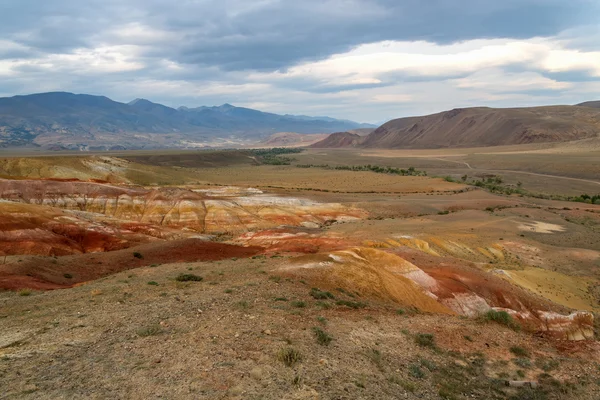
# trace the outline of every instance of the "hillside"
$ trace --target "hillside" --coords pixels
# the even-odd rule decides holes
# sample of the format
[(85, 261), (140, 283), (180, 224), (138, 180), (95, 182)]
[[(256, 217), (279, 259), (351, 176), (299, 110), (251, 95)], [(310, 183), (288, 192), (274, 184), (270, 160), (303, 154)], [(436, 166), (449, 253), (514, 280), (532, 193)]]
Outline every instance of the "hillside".
[(324, 139), (318, 142), (313, 144), (308, 147), (317, 148), (327, 148), (350, 147), (357, 147), (361, 145), (364, 141), (365, 137), (359, 135), (355, 133), (347, 132), (337, 132), (330, 135)]
[(577, 106), (590, 107), (596, 108), (600, 108), (600, 101), (587, 101), (589, 102), (585, 102), (578, 104), (577, 105)]
[(392, 149), (403, 148), (430, 148), (494, 146), (550, 142), (562, 142), (597, 137), (600, 133), (600, 110), (589, 107), (569, 106), (551, 106), (546, 107), (503, 109), (481, 107), (477, 108), (457, 109), (427, 116), (402, 118), (389, 121), (370, 134), (360, 143), (340, 139), (339, 135), (315, 144), (313, 147), (343, 147), (386, 148)]
[(302, 133), (327, 133), (356, 128), (365, 128), (364, 124), (324, 117), (300, 117), (274, 114), (225, 104), (221, 106), (192, 108), (182, 107), (175, 109), (143, 99), (137, 99), (127, 104), (114, 101), (103, 96), (57, 92), (0, 98), (0, 147), (27, 146), (39, 146), (52, 149), (106, 150), (113, 149), (157, 148), (174, 147), (183, 148), (211, 146), (233, 146), (257, 141), (276, 132), (288, 131)]

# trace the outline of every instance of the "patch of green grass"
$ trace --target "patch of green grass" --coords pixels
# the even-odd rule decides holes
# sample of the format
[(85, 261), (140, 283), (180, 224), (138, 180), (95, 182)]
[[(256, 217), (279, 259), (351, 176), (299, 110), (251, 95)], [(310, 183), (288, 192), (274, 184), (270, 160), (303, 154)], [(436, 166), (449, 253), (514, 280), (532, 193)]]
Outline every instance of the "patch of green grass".
[(312, 288), (309, 293), (314, 299), (321, 300), (333, 299), (335, 298), (333, 294), (327, 291), (321, 291), (320, 289), (316, 288)]
[(535, 363), (539, 368), (546, 372), (549, 372), (554, 370), (558, 368), (560, 364), (559, 361), (555, 360), (551, 360), (537, 359)]
[(415, 392), (417, 388), (416, 384), (407, 380), (405, 380), (396, 376), (391, 376), (387, 378), (389, 382), (400, 386), (405, 390), (409, 392)]
[(181, 282), (198, 282), (203, 280), (203, 277), (193, 274), (183, 274), (183, 273), (178, 275), (175, 279), (176, 281)]
[(527, 358), (530, 357), (530, 353), (524, 348), (519, 346), (511, 346), (510, 349), (511, 353), (518, 357), (523, 357)]
[(279, 301), (286, 302), (289, 300), (285, 297), (277, 297), (273, 299), (275, 300), (273, 301)]
[(484, 314), (480, 317), (483, 321), (490, 322), (495, 322), (501, 325), (506, 326), (516, 331), (520, 331), (520, 325), (515, 321), (511, 315), (504, 311), (489, 310)]
[(250, 304), (247, 301), (243, 300), (244, 301), (239, 301), (235, 303), (235, 307), (238, 309), (242, 310), (246, 310), (246, 309), (250, 308)]
[(317, 307), (318, 307), (324, 310), (326, 309), (330, 309), (331, 307), (332, 306), (328, 303), (321, 301), (319, 301), (315, 303)]
[(336, 300), (336, 305), (340, 306), (344, 306), (355, 309), (364, 308), (368, 305), (367, 304), (362, 302), (358, 302), (343, 300)]
[(17, 292), (19, 296), (30, 296), (32, 293), (33, 292), (29, 289), (22, 289)]
[(373, 348), (369, 350), (368, 350), (366, 354), (369, 359), (376, 365), (379, 370), (383, 370), (383, 358), (381, 352), (377, 349)]
[(136, 333), (139, 335), (137, 336), (143, 337), (154, 336), (159, 334), (163, 331), (162, 330), (161, 326), (157, 324), (154, 324), (149, 326), (138, 329)]
[(419, 365), (414, 363), (409, 365), (408, 369), (409, 375), (415, 378), (419, 379), (423, 379), (425, 376), (425, 374)]
[(333, 339), (329, 334), (320, 328), (318, 327), (313, 327), (313, 331), (315, 335), (318, 344), (325, 346), (328, 346)]
[(434, 348), (436, 347), (435, 342), (435, 338), (433, 334), (422, 333), (418, 333), (415, 337), (415, 342), (420, 346), (425, 347)]
[(305, 308), (306, 306), (306, 302), (298, 300), (299, 301), (292, 301), (291, 304), (293, 307), (300, 308)]
[(283, 362), (286, 366), (291, 367), (302, 360), (302, 356), (299, 351), (291, 347), (287, 347), (279, 350), (277, 354), (277, 357), (279, 361)]
[(233, 290), (231, 289), (226, 289), (225, 288), (224, 293), (229, 294), (233, 293)]
[(403, 309), (397, 309), (396, 312), (397, 315), (405, 315), (406, 313), (407, 312)]
[(529, 359), (525, 358), (516, 358), (512, 360), (514, 364), (522, 368), (530, 368), (532, 365), (531, 361)]
[(327, 319), (325, 317), (321, 316), (317, 316), (316, 318), (318, 322), (319, 322), (324, 325), (328, 324), (327, 323)]
[(149, 285), (154, 286), (159, 286), (159, 283), (155, 281), (150, 281), (146, 283)]

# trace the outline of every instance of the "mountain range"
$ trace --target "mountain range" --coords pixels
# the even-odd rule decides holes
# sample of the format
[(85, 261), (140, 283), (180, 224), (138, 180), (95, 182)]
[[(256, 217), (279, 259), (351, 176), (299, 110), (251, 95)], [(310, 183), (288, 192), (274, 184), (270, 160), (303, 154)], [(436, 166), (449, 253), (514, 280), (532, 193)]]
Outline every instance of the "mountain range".
[(369, 148), (404, 149), (461, 147), (478, 147), (550, 142), (561, 142), (600, 137), (600, 102), (587, 102), (572, 106), (554, 106), (504, 109), (483, 107), (456, 109), (426, 116), (401, 118), (392, 120), (384, 124), (368, 135), (363, 137), (351, 132), (337, 132), (310, 146), (317, 148), (341, 148), (346, 147)]
[(220, 106), (191, 108), (184, 107), (172, 108), (143, 99), (137, 99), (127, 104), (114, 101), (106, 97), (62, 92), (53, 92), (5, 98), (0, 98), (0, 147), (25, 146), (38, 146), (51, 149), (74, 149), (87, 150), (177, 147), (232, 146), (255, 142), (275, 133), (284, 131), (302, 133), (327, 133), (376, 126), (326, 117), (314, 117), (274, 114), (226, 104)]

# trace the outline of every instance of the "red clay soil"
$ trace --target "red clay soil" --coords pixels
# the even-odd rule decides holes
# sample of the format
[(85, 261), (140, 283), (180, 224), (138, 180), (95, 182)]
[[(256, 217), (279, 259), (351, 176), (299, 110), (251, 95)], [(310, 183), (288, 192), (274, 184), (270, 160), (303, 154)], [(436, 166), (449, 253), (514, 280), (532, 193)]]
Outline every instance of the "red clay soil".
[[(220, 260), (235, 257), (241, 258), (255, 255), (263, 251), (263, 248), (254, 246), (244, 247), (206, 241), (199, 239), (184, 239), (174, 241), (149, 243), (133, 248), (109, 252), (71, 255), (57, 258), (43, 257), (37, 257), (0, 266), (0, 289), (15, 290), (25, 288), (40, 290), (63, 288), (71, 287), (79, 283), (93, 280), (125, 270), (156, 264)], [(142, 258), (135, 257), (133, 253), (139, 253)]]

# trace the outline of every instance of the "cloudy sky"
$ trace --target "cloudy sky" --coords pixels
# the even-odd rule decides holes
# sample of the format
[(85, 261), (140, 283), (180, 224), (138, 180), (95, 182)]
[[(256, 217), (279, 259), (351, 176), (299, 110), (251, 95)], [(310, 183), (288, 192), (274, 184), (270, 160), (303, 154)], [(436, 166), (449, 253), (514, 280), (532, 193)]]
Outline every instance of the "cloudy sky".
[(395, 117), (429, 113), (468, 105), (515, 106), (573, 103), (600, 98), (600, 0), (209, 0), (0, 0), (0, 97), (48, 91), (66, 91), (104, 95), (124, 103), (140, 96), (170, 106), (216, 105), (226, 103), (280, 113), (324, 115), (367, 122), (380, 122)]

